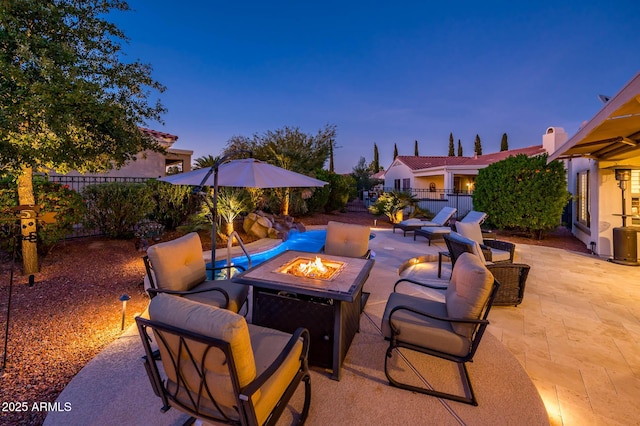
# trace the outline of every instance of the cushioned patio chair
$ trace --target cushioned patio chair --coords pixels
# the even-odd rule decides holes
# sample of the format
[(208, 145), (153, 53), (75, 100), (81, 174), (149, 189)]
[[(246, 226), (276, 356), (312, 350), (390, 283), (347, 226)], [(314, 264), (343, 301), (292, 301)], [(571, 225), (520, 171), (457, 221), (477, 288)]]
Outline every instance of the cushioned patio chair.
[[(517, 306), (523, 301), (526, 282), (530, 270), (530, 266), (522, 263), (493, 263), (489, 262), (484, 265), (493, 273), (495, 279), (500, 283), (500, 287), (497, 293), (493, 304), (503, 306), (510, 305)], [(464, 253), (471, 253), (478, 256), (482, 261), (484, 254), (478, 243), (462, 236), (454, 232), (444, 237), (452, 264), (452, 268), (455, 268), (456, 260)], [(440, 264), (439, 266), (439, 278), (440, 276)]]
[(426, 227), (442, 227), (448, 224), (457, 210), (456, 208), (448, 207), (444, 207), (429, 221), (425, 221), (415, 218), (405, 220), (393, 225), (392, 233), (395, 233), (396, 228), (403, 230), (403, 236), (406, 236), (407, 232), (411, 232)]
[[(438, 397), (474, 405), (478, 405), (471, 384), (465, 362), (471, 362), (489, 322), (487, 318), (499, 284), (477, 256), (466, 253), (460, 256), (454, 268), (451, 280), (445, 291), (445, 301), (441, 302), (398, 292), (398, 285), (402, 282), (407, 281), (427, 287), (438, 289), (445, 288), (403, 279), (395, 283), (393, 294), (389, 296), (382, 319), (382, 331), (385, 339), (390, 342), (385, 356), (385, 373), (390, 384), (397, 387)], [(404, 348), (457, 363), (465, 395), (454, 394), (433, 389), (421, 387), (400, 381), (392, 376), (392, 370), (389, 366), (390, 359), (399, 348)]]
[(206, 267), (202, 252), (202, 247), (199, 235), (194, 232), (170, 241), (153, 245), (147, 250), (147, 256), (143, 257), (150, 286), (147, 291), (152, 298), (159, 293), (164, 293), (184, 297), (188, 299), (237, 312), (247, 303), (249, 287), (226, 280), (208, 280)]
[[(438, 227), (428, 227), (417, 230), (414, 234), (414, 241), (416, 240), (416, 236), (422, 236), (427, 238), (429, 247), (432, 240), (438, 240), (442, 239), (443, 235), (451, 233), (451, 227), (447, 226), (440, 226)], [(470, 210), (460, 221), (456, 221), (456, 223), (476, 223), (479, 225), (486, 221), (487, 213)], [(490, 233), (482, 233), (488, 238)]]
[(478, 223), (466, 222), (460, 222), (455, 224), (456, 232), (461, 235), (478, 243), (482, 249), (482, 252), (486, 261), (494, 263), (512, 263), (514, 258), (515, 250), (515, 244), (508, 242), (495, 239), (490, 239), (485, 237)]
[[(144, 364), (154, 392), (162, 401), (163, 413), (173, 407), (191, 416), (190, 423), (197, 419), (206, 422), (251, 425), (275, 424), (300, 383), (304, 381), (305, 395), (302, 409), (297, 416), (298, 423), (303, 424), (309, 412), (311, 388), (307, 362), (309, 343), (309, 332), (301, 327), (293, 335), (276, 330), (249, 324), (242, 316), (227, 310), (160, 293), (151, 300), (148, 312), (149, 318), (136, 317), (136, 321), (145, 351)], [(158, 349), (152, 347), (153, 341)]]
[(327, 226), (325, 244), (323, 248), (324, 253), (337, 256), (369, 258), (371, 253), (368, 247), (370, 236), (370, 227), (362, 225), (338, 222), (334, 221), (329, 221)]

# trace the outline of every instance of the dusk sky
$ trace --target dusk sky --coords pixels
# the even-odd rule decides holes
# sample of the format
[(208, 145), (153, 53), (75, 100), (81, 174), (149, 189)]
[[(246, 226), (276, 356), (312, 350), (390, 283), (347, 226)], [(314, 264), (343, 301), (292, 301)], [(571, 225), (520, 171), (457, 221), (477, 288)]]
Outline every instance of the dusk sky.
[(548, 126), (563, 127), (570, 137), (603, 106), (597, 95), (613, 95), (640, 70), (640, 1), (530, 1), (445, 2), (264, 1), (254, 2), (131, 0), (132, 12), (110, 16), (131, 40), (124, 48), (129, 60), (138, 59), (153, 66), (153, 76), (168, 88), (160, 98), (168, 110), (164, 124), (148, 123), (151, 128), (180, 136), (173, 148), (194, 150), (193, 158), (219, 154), (233, 135), (250, 136), (290, 125), (312, 135), (329, 123), (337, 126), (336, 172), (349, 173), (361, 157), (371, 162), (374, 142), (379, 146), (381, 166), (389, 168), (395, 142), (401, 155), (414, 155), (414, 140), (418, 140), (420, 155), (447, 155), (449, 132), (462, 143), (464, 155), (472, 155), (475, 135), (480, 135), (484, 154), (498, 151), (502, 134), (507, 132), (510, 149), (540, 144)]

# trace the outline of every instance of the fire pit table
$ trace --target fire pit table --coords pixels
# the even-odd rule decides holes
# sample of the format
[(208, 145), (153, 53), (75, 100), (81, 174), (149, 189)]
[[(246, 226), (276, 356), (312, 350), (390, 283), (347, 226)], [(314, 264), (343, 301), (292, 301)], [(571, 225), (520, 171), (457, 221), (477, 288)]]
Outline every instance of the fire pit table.
[(331, 377), (336, 380), (340, 380), (342, 364), (355, 334), (359, 328), (359, 319), (362, 308), (362, 288), (374, 264), (373, 259), (351, 258), (298, 251), (286, 251), (234, 277), (232, 281), (253, 286), (253, 300), (252, 323), (263, 326), (291, 333), (298, 327), (304, 327), (309, 330), (311, 337), (309, 359), (309, 364), (331, 370)]

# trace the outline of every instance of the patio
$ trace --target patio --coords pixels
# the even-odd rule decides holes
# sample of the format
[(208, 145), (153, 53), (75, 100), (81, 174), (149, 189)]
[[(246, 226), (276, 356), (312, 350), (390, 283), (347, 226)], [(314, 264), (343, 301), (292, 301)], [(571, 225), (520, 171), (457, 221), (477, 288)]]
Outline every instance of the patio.
[[(637, 306), (640, 290), (633, 285), (640, 280), (640, 270), (610, 263), (594, 257), (541, 246), (517, 245), (516, 260), (532, 266), (523, 303), (518, 307), (494, 307), (489, 317), (491, 324), (478, 352), (477, 361), (469, 366), (480, 407), (471, 407), (389, 387), (382, 371), (385, 343), (377, 330), (381, 313), (400, 265), (410, 257), (427, 254), (436, 254), (445, 247), (439, 242), (430, 247), (423, 241), (414, 241), (387, 230), (375, 229), (376, 236), (369, 245), (376, 254), (376, 264), (364, 289), (373, 293), (361, 318), (361, 331), (356, 337), (345, 362), (345, 372), (342, 382), (331, 381), (324, 373), (315, 371), (312, 376), (313, 400), (308, 424), (326, 424), (328, 418), (356, 424), (384, 423), (429, 422), (441, 424), (474, 424), (499, 420), (505, 423), (545, 424), (546, 417), (531, 381), (541, 396), (551, 424), (633, 424), (640, 415), (640, 409), (635, 402), (640, 394), (640, 310)], [(70, 402), (73, 410), (49, 414), (45, 424), (89, 423), (94, 424), (130, 423), (147, 424), (175, 424), (181, 415), (175, 410), (160, 414), (160, 402), (153, 394), (140, 362), (141, 346), (135, 328), (130, 328), (125, 334), (91, 362), (79, 373), (58, 398), (59, 403)], [(483, 376), (491, 371), (482, 366), (493, 356), (499, 357), (500, 364), (494, 374), (508, 368), (513, 381), (487, 380)], [(436, 276), (437, 262), (429, 262), (405, 272), (442, 283)], [(500, 400), (510, 393), (516, 394), (513, 401)], [(529, 401), (529, 410), (517, 405)], [(449, 277), (446, 263), (443, 277)]]

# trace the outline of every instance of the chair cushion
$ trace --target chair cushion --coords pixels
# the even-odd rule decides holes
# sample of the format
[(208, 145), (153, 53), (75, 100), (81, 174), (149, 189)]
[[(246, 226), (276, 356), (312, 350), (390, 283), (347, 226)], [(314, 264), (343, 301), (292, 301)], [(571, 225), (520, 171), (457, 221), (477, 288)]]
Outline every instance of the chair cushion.
[(455, 226), (456, 226), (456, 231), (463, 236), (474, 241), (478, 242), (479, 244), (483, 244), (483, 238), (481, 229), (479, 223), (471, 222), (457, 222)]
[(450, 232), (449, 237), (451, 239), (458, 242), (472, 246), (472, 252), (480, 259), (483, 264), (486, 263), (486, 259), (480, 245), (477, 241), (467, 238), (456, 232)]
[[(249, 286), (236, 283), (229, 280), (208, 280), (198, 285), (190, 290), (195, 291), (211, 288), (220, 288), (227, 292), (229, 299), (226, 309), (236, 313), (238, 312), (248, 297)], [(196, 293), (183, 296), (190, 300), (212, 305), (218, 307), (225, 307), (225, 299), (222, 293), (218, 291), (205, 291), (207, 292)]]
[[(264, 423), (301, 367), (301, 362), (300, 358), (303, 346), (302, 341), (298, 340), (294, 348), (272, 376), (263, 385), (260, 390), (260, 397), (252, 399), (255, 406), (256, 415), (259, 425)], [(291, 338), (291, 334), (277, 330), (249, 324), (249, 332), (253, 348), (258, 377), (271, 365)]]
[(425, 222), (425, 221), (422, 220), (418, 218), (410, 218), (399, 222), (398, 225), (401, 226), (419, 226)]
[(451, 207), (444, 207), (430, 220), (438, 226), (442, 226), (446, 224), (456, 212), (458, 209)]
[(475, 223), (482, 224), (486, 218), (487, 214), (483, 212), (477, 212), (479, 211), (470, 210), (461, 221), (463, 223)]
[[(451, 280), (445, 294), (446, 309), (448, 316), (453, 318), (474, 319), (480, 318), (493, 286), (494, 278), (490, 271), (484, 266), (479, 257), (469, 253), (463, 253), (457, 260), (453, 269)], [(474, 324), (453, 324), (454, 331), (459, 334), (466, 337), (471, 337), (475, 326)]]
[(493, 262), (498, 262), (509, 261), (511, 258), (511, 253), (508, 251), (501, 250), (493, 248), (491, 248), (492, 263)]
[[(245, 318), (226, 309), (222, 309), (170, 295), (159, 294), (151, 300), (149, 307), (149, 319), (179, 328), (228, 342), (234, 360), (240, 387), (244, 387), (255, 379), (257, 373), (249, 332)], [(207, 355), (205, 366), (207, 377), (214, 399), (225, 406), (233, 407), (237, 402), (228, 370), (228, 363), (223, 353), (212, 349)], [(179, 341), (174, 335), (167, 342), (168, 348), (160, 340), (158, 343), (165, 372), (174, 386), (177, 382), (177, 375), (169, 361), (171, 357), (169, 353), (177, 356)], [(186, 377), (191, 390), (197, 392), (200, 379), (191, 363), (185, 359), (186, 355), (181, 353), (182, 374)], [(192, 342), (189, 347), (198, 350), (193, 354), (201, 359), (206, 345)]]
[(331, 255), (351, 257), (362, 257), (366, 255), (368, 248), (370, 233), (370, 227), (360, 225), (329, 221), (327, 226), (327, 230), (325, 244), (325, 253)]
[(189, 290), (206, 280), (206, 268), (202, 253), (202, 247), (199, 235), (194, 232), (168, 242), (156, 244), (148, 248), (147, 253), (155, 274), (155, 282), (159, 289), (163, 289), (179, 291), (184, 291)]
[[(393, 314), (391, 321), (395, 329), (399, 331), (398, 341), (408, 343), (463, 357), (468, 354), (470, 349), (470, 340), (454, 331), (450, 323), (422, 316), (412, 312), (400, 310)], [(392, 310), (399, 306), (403, 306), (442, 317), (447, 317), (447, 310), (444, 303), (429, 299), (394, 292), (389, 296), (382, 321), (382, 331), (384, 337), (391, 338), (392, 334), (389, 318)]]
[(436, 226), (430, 227), (426, 226), (421, 228), (421, 230), (430, 235), (437, 234), (448, 234), (451, 232), (451, 228), (444, 226)]

